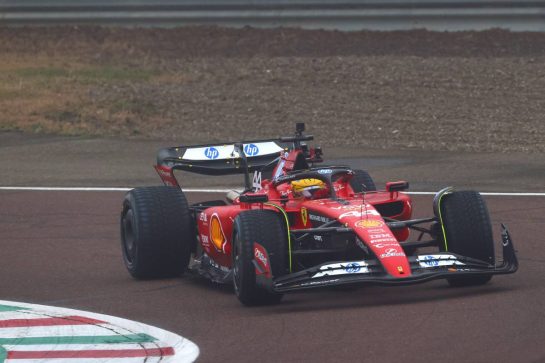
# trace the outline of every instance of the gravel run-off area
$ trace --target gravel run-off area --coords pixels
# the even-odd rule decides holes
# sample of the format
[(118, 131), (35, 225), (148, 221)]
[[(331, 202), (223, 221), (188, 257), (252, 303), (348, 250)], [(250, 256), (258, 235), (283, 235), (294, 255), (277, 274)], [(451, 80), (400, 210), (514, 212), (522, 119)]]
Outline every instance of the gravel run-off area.
[(89, 27), (52, 27), (48, 28), (0, 28), (0, 130), (19, 130), (28, 132), (163, 140), (180, 144), (278, 136), (292, 130), (294, 122), (306, 122), (308, 130), (326, 147), (433, 150), (542, 153), (545, 149), (545, 33), (513, 33), (501, 30), (478, 32), (429, 32), (422, 30), (402, 32), (346, 32), (290, 29), (227, 29), (212, 27), (194, 27), (171, 29), (132, 29)]

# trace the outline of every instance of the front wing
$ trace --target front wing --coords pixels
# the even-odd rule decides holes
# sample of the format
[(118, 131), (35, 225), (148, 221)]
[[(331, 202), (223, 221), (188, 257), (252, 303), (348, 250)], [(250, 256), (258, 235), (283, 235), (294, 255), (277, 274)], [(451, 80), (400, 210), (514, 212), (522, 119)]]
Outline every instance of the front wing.
[(491, 265), (482, 261), (448, 252), (442, 252), (418, 255), (409, 257), (412, 274), (406, 278), (392, 277), (384, 272), (379, 262), (375, 260), (347, 261), (328, 263), (317, 266), (284, 276), (278, 278), (273, 281), (273, 289), (278, 292), (285, 292), (319, 287), (345, 285), (365, 284), (386, 285), (405, 285), (426, 282), (431, 280), (455, 277), (496, 275), (497, 274), (508, 274), (516, 272), (518, 268), (518, 262), (512, 240), (506, 227), (502, 223), (502, 244), (503, 260), (500, 265)]

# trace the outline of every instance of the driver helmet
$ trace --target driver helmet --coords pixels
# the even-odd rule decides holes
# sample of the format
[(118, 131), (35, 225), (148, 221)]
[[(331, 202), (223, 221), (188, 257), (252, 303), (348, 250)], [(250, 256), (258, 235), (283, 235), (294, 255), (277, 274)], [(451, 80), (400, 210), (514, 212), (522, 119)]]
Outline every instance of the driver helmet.
[(295, 196), (302, 196), (306, 198), (313, 198), (313, 199), (325, 197), (325, 193), (327, 190), (326, 184), (322, 181), (318, 179), (312, 178), (308, 178), (306, 179), (302, 179), (290, 182)]

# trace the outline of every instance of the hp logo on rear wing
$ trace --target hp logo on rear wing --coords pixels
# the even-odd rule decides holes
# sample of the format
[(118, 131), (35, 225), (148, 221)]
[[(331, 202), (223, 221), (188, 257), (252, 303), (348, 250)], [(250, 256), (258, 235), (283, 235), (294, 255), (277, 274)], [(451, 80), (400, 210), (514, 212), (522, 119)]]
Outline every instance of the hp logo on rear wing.
[(258, 155), (259, 151), (259, 149), (257, 145), (253, 144), (247, 144), (245, 145), (244, 146), (244, 152), (246, 155), (247, 156), (254, 156)]

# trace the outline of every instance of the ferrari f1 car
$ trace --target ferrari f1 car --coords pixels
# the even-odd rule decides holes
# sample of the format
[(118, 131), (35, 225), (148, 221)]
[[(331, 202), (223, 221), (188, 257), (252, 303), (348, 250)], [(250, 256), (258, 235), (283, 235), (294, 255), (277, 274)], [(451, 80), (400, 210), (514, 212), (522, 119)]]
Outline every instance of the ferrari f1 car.
[[(245, 305), (259, 305), (279, 302), (285, 292), (332, 286), (365, 284), (398, 285), (419, 283), (436, 279), (446, 279), (451, 286), (479, 285), (487, 283), (493, 275), (514, 273), (519, 266), (508, 228), (502, 225), (501, 238), (503, 257), (501, 263), (496, 262), (492, 229), (486, 205), (479, 193), (472, 191), (456, 191), (449, 187), (438, 192), (433, 201), (433, 217), (412, 219), (411, 197), (403, 192), (410, 186), (404, 181), (387, 182), (384, 190), (378, 190), (368, 172), (344, 166), (315, 166), (322, 161), (322, 149), (305, 144), (314, 138), (304, 133), (304, 124), (297, 124), (295, 135), (273, 139), (164, 148), (159, 151), (155, 168), (165, 185), (133, 189), (125, 195), (121, 215), (121, 237), (124, 262), (130, 274), (137, 279), (177, 276), (189, 269), (215, 282), (233, 284), (238, 299)], [(228, 193), (226, 200), (213, 200), (189, 204), (174, 174), (175, 170), (218, 176), (240, 173), (244, 176), (244, 191)]]

